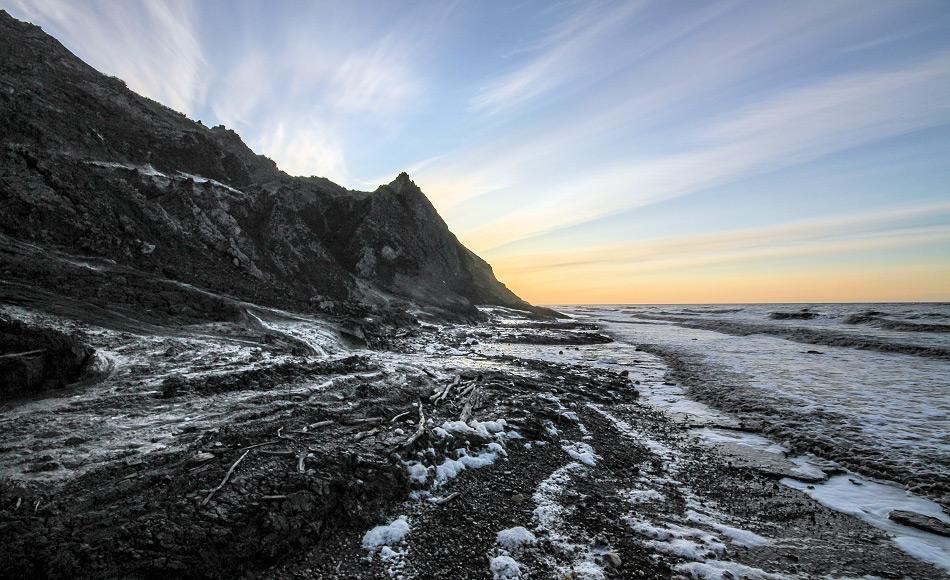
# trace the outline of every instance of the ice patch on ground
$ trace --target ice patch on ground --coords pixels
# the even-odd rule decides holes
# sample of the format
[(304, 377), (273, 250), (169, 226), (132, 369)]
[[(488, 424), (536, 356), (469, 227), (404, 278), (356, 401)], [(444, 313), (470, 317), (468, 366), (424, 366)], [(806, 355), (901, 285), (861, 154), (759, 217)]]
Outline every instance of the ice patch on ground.
[(558, 503), (557, 498), (570, 480), (571, 473), (584, 468), (580, 463), (572, 462), (556, 470), (547, 478), (539, 484), (532, 497), (536, 507), (533, 513), (539, 529), (547, 531), (553, 531), (553, 526), (563, 511), (563, 507)]
[(709, 560), (704, 562), (686, 562), (675, 565), (674, 570), (686, 577), (701, 580), (723, 580), (739, 578), (751, 580), (785, 580), (792, 577), (766, 572), (760, 569), (729, 561)]
[(467, 423), (460, 421), (447, 421), (434, 430), (442, 439), (449, 435), (476, 436), (484, 438), (498, 437), (506, 435), (505, 430), (507, 426), (507, 422), (503, 419), (492, 420), (488, 421), (478, 421), (473, 419)]
[(582, 442), (574, 442), (562, 441), (562, 449), (573, 459), (589, 466), (595, 466), (599, 457), (594, 452), (591, 446)]
[(624, 497), (632, 503), (646, 503), (664, 501), (666, 498), (664, 494), (654, 489), (631, 489), (624, 492)]
[(526, 545), (533, 545), (537, 541), (536, 537), (532, 532), (521, 526), (517, 526), (497, 532), (496, 542), (503, 548), (511, 552), (516, 552)]
[(428, 478), (428, 469), (421, 462), (415, 461), (413, 462), (409, 462), (405, 464), (409, 477), (411, 483), (425, 484)]
[(941, 568), (950, 572), (950, 539), (900, 524), (887, 518), (891, 510), (905, 510), (933, 517), (950, 524), (950, 519), (942, 510), (938, 504), (895, 486), (875, 482), (853, 474), (835, 475), (822, 483), (811, 485), (789, 478), (781, 479), (783, 484), (802, 491), (827, 507), (855, 516), (893, 535), (896, 545), (908, 554)]
[(372, 529), (365, 534), (362, 540), (362, 546), (366, 549), (370, 550), (399, 543), (410, 531), (410, 526), (407, 520), (407, 516), (403, 515), (397, 518), (389, 524), (377, 526)]
[(493, 464), (498, 458), (506, 455), (504, 448), (498, 443), (493, 442), (488, 444), (487, 450), (474, 455), (469, 455), (464, 449), (458, 459), (446, 458), (441, 464), (436, 467), (434, 486), (438, 487), (455, 478), (462, 471), (466, 469), (477, 469)]
[(651, 539), (644, 543), (662, 552), (694, 560), (700, 560), (725, 551), (726, 547), (718, 537), (699, 529), (686, 527), (670, 522), (665, 522), (661, 527), (646, 521), (630, 518), (627, 522), (636, 533)]
[(520, 578), (521, 574), (520, 566), (518, 562), (509, 556), (502, 555), (495, 557), (490, 560), (490, 569), (494, 580), (511, 580)]
[(592, 403), (588, 403), (587, 406), (600, 414), (614, 425), (615, 428), (625, 437), (639, 443), (655, 454), (661, 457), (674, 459), (678, 456), (671, 448), (660, 442), (640, 434), (639, 432), (635, 430), (625, 421), (616, 417), (610, 413), (606, 411), (599, 405)]
[(784, 455), (789, 449), (769, 439), (752, 433), (708, 427), (690, 430), (695, 435), (704, 441), (714, 444), (729, 443), (748, 447), (769, 453), (779, 454)]
[(771, 544), (770, 540), (753, 532), (724, 524), (716, 520), (710, 516), (693, 510), (688, 510), (685, 515), (689, 521), (704, 524), (713, 528), (730, 539), (733, 544), (749, 547), (761, 546)]
[(385, 566), (387, 573), (390, 577), (403, 577), (403, 572), (407, 563), (408, 548), (393, 548), (394, 545), (400, 544), (410, 532), (410, 526), (406, 516), (402, 515), (388, 524), (375, 527), (366, 533), (362, 540), (363, 548), (376, 553)]
[(565, 511), (558, 499), (570, 482), (573, 474), (588, 469), (581, 462), (572, 462), (556, 470), (539, 484), (532, 497), (536, 507), (533, 513), (536, 524), (536, 530), (544, 535), (553, 547), (571, 560), (570, 564), (566, 566), (559, 565), (551, 558), (547, 557), (548, 564), (561, 572), (561, 576), (587, 580), (600, 580), (605, 577), (602, 567), (594, 561), (594, 556), (588, 547), (591, 543), (589, 539), (578, 542), (573, 542), (561, 532), (561, 518)]

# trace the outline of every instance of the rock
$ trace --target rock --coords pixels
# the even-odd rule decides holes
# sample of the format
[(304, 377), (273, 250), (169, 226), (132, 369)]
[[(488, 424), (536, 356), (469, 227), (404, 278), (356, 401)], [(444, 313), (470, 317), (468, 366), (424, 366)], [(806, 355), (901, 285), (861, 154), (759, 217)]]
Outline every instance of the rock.
[(609, 551), (603, 555), (604, 560), (610, 567), (615, 568), (620, 567), (621, 563), (621, 559), (617, 553), (613, 551)]
[(79, 380), (90, 365), (96, 351), (76, 337), (48, 328), (0, 317), (0, 398), (18, 396), (53, 387), (60, 387)]
[(950, 524), (944, 522), (938, 518), (904, 510), (893, 510), (888, 514), (889, 519), (901, 524), (919, 529), (946, 537), (950, 537)]
[(161, 387), (161, 398), (172, 398), (176, 396), (181, 388), (186, 384), (183, 378), (179, 375), (172, 375), (163, 380)]
[(198, 452), (192, 457), (191, 461), (194, 463), (202, 463), (213, 460), (216, 456), (212, 453), (208, 452)]

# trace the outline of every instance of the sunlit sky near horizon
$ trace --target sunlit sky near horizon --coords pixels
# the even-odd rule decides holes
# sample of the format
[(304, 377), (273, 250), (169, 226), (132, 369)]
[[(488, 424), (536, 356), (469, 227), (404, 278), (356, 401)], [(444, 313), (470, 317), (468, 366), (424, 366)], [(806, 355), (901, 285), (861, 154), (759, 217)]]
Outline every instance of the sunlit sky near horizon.
[(39, 24), (89, 64), (120, 77), (133, 89), (211, 125), (225, 124), (292, 175), (322, 175), (351, 188), (372, 190), (405, 169), (422, 188), (461, 241), (492, 264), (498, 277), (523, 297), (535, 303), (656, 303), (950, 300), (950, 1), (876, 1), (578, 2), (318, 2), (0, 0), (13, 16)]

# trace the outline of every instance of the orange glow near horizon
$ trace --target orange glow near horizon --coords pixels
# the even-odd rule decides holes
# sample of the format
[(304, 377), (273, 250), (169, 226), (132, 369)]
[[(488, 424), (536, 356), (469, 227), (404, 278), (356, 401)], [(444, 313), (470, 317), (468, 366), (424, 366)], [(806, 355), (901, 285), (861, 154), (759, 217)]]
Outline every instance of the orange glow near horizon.
[(635, 276), (612, 275), (608, 271), (596, 272), (589, 268), (580, 268), (551, 277), (549, 272), (529, 274), (496, 268), (496, 275), (521, 297), (534, 304), (693, 304), (716, 303), (813, 303), (836, 302), (950, 302), (950, 264), (936, 269), (931, 265), (907, 265), (882, 268), (833, 268), (785, 269), (738, 272), (720, 272), (707, 268), (669, 272), (640, 273)]

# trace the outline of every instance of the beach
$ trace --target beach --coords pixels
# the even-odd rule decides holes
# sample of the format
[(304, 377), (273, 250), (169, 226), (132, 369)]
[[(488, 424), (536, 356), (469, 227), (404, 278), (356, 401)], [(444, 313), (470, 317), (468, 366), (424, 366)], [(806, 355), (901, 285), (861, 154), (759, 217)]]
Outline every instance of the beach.
[(484, 308), (488, 321), (473, 325), (428, 321), (402, 326), (367, 322), (366, 342), (358, 345), (323, 320), (272, 309), (252, 311), (258, 323), (213, 323), (173, 333), (120, 331), (8, 305), (4, 315), (78, 333), (112, 366), (107, 378), (83, 389), (6, 403), (0, 428), (5, 442), (0, 458), (4, 566), (16, 577), (139, 576), (313, 578), (463, 577), (467, 578), (786, 577), (941, 577), (947, 574), (947, 537), (887, 519), (891, 508), (947, 520), (934, 501), (887, 484), (872, 497), (891, 501), (880, 518), (859, 517), (841, 502), (879, 484), (838, 463), (793, 451), (739, 413), (715, 409), (692, 397), (675, 364), (649, 346), (613, 339), (614, 328), (576, 310), (572, 317), (543, 322), (511, 308)]

